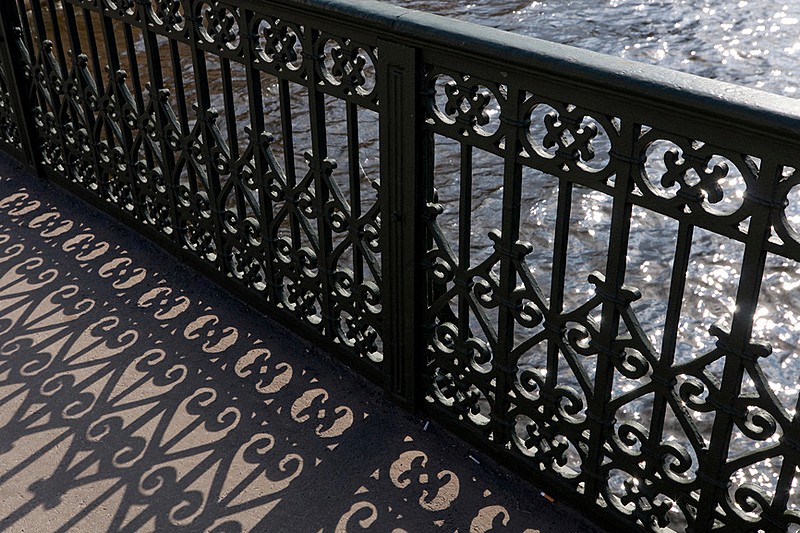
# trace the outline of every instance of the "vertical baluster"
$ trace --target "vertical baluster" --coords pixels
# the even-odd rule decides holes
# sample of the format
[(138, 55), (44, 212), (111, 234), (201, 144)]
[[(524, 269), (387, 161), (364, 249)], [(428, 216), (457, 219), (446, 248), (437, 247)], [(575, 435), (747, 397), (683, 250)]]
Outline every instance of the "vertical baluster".
[[(289, 82), (284, 79), (279, 79), (279, 93), (282, 133), (284, 141), (284, 156), (287, 186), (287, 190), (291, 191), (296, 187), (297, 183), (295, 161), (291, 97)], [(292, 246), (293, 249), (298, 249), (302, 246), (300, 228), (300, 222), (297, 215), (294, 210), (289, 210), (288, 214), (291, 234)]]
[(671, 367), (674, 361), (682, 306), (686, 283), (686, 275), (689, 266), (694, 229), (693, 225), (685, 221), (680, 221), (673, 264), (664, 333), (662, 344), (660, 364), (665, 368)]
[[(101, 32), (106, 55), (106, 73), (107, 79), (102, 97), (114, 90), (115, 77), (121, 69), (120, 61), (113, 20), (102, 11), (99, 15)], [(102, 109), (100, 121), (105, 120), (108, 133), (108, 149), (110, 154), (114, 149), (117, 141), (114, 135), (113, 127), (119, 127), (119, 132), (122, 137), (123, 150), (133, 144), (128, 129), (111, 123), (110, 118), (102, 116)], [(100, 182), (104, 198), (110, 200), (112, 182), (120, 178), (112, 175), (100, 176)], [(96, 138), (95, 142), (101, 142), (102, 138)], [(121, 102), (117, 101), (117, 105), (119, 108)], [(124, 206), (118, 206), (121, 210)]]
[(86, 36), (89, 46), (90, 56), (92, 60), (94, 79), (98, 89), (98, 96), (102, 95), (105, 91), (104, 86), (104, 79), (98, 44), (98, 39), (95, 38), (95, 32), (93, 16), (91, 11), (84, 8), (83, 11), (85, 27), (86, 27)]
[[(797, 469), (800, 464), (798, 460), (797, 453), (784, 453), (776, 486), (775, 495), (772, 502), (772, 512), (773, 516), (777, 516), (781, 515), (785, 512), (793, 494), (793, 487), (797, 473)], [(785, 428), (785, 433), (781, 439), (781, 443), (797, 450), (798, 446), (798, 442), (795, 437), (800, 431), (800, 395), (798, 395), (795, 404), (791, 424), (788, 428)]]
[[(177, 107), (177, 116), (180, 128), (179, 135), (181, 145), (179, 149), (184, 160), (184, 166), (179, 170), (177, 164), (173, 166), (169, 183), (171, 190), (171, 201), (175, 209), (175, 218), (174, 222), (177, 233), (176, 240), (178, 246), (184, 247), (187, 236), (183, 236), (183, 214), (178, 209), (179, 201), (178, 197), (181, 185), (182, 177), (184, 173), (188, 176), (188, 185), (190, 193), (193, 197), (197, 192), (197, 179), (188, 163), (190, 155), (186, 141), (191, 134), (188, 111), (189, 103), (187, 99), (183, 69), (183, 60), (180, 53), (181, 49), (177, 40), (168, 39), (169, 47), (169, 54), (173, 80), (175, 88), (175, 103)], [(186, 12), (186, 24), (190, 24), (191, 10)]]
[[(458, 242), (458, 269), (464, 272), (468, 271), (470, 266), (472, 219), (473, 159), (473, 146), (460, 142), (460, 162), (459, 207), (458, 215), (459, 219)], [(470, 288), (464, 287), (458, 294), (458, 312), (457, 323), (460, 346), (466, 346), (471, 335), (470, 320)]]
[[(45, 22), (41, 5), (39, 2), (31, 2), (30, 6), (31, 8), (31, 13), (33, 17), (36, 33), (36, 37), (33, 41), (33, 47), (31, 51), (32, 54), (37, 53), (41, 47), (42, 43), (47, 39), (47, 34)], [(25, 13), (24, 9), (21, 13)]]
[(133, 92), (138, 111), (141, 115), (144, 109), (143, 85), (141, 78), (137, 52), (136, 49), (132, 26), (128, 24), (124, 24), (124, 37), (129, 67), (130, 69), (129, 78), (133, 87)]
[[(187, 23), (189, 30), (191, 55), (195, 78), (196, 102), (198, 115), (197, 120), (202, 122), (202, 133), (201, 146), (206, 164), (208, 193), (211, 212), (211, 227), (206, 229), (211, 230), (217, 254), (213, 260), (214, 265), (218, 271), (225, 271), (220, 226), (220, 217), (223, 209), (219, 204), (220, 182), (219, 173), (214, 163), (214, 155), (210, 147), (214, 139), (213, 132), (209, 79), (205, 52), (198, 47), (198, 43), (203, 39), (200, 28), (203, 15), (200, 11), (203, 2), (190, 1), (187, 11)], [(202, 224), (201, 219), (195, 223)]]
[(323, 61), (321, 51), (317, 50), (319, 31), (308, 27), (304, 33), (304, 47), (309, 81), (308, 88), (309, 115), (311, 131), (312, 157), (310, 163), (314, 178), (314, 211), (316, 215), (318, 245), (316, 251), (320, 283), (319, 301), (323, 332), (330, 338), (335, 338), (335, 326), (332, 306), (331, 271), (332, 266), (329, 258), (332, 250), (332, 232), (324, 214), (324, 208), (328, 200), (330, 191), (328, 181), (332, 169), (328, 167), (326, 118), (325, 113), (325, 94), (318, 89), (321, 82), (317, 61)]
[[(124, 129), (128, 131), (131, 141), (125, 148), (128, 161), (128, 177), (131, 190), (134, 213), (138, 220), (146, 220), (140, 192), (140, 183), (137, 171), (140, 155), (133, 141), (134, 129), (138, 129), (138, 135), (145, 136), (144, 132), (139, 129), (141, 125), (140, 120), (145, 111), (143, 92), (143, 81), (141, 77), (138, 58), (135, 43), (132, 25), (125, 23), (123, 27), (123, 36), (127, 54), (128, 66), (130, 70), (128, 79), (133, 88), (133, 92), (135, 108), (135, 118), (138, 124), (132, 128), (125, 125)], [(142, 145), (141, 149), (144, 153), (146, 168), (153, 168), (153, 155), (145, 139), (141, 138)], [(136, 4), (137, 7), (144, 4)]]
[(172, 66), (172, 71), (173, 81), (175, 85), (175, 93), (177, 105), (178, 116), (182, 130), (181, 137), (185, 138), (190, 134), (188, 111), (188, 104), (183, 76), (182, 61), (179, 44), (177, 41), (170, 39), (169, 44), (170, 61)]
[[(573, 188), (573, 183), (566, 179), (559, 181), (556, 220), (553, 247), (549, 313), (545, 323), (553, 325), (551, 329), (559, 337), (563, 336), (565, 327), (558, 316), (564, 311), (564, 296), (566, 275)], [(550, 336), (548, 340), (547, 351), (547, 367), (545, 379), (549, 390), (553, 390), (558, 384), (558, 375), (561, 357), (558, 340)], [(555, 324), (560, 324), (555, 331)]]
[[(436, 136), (432, 130), (427, 128), (418, 128), (422, 131), (417, 132), (419, 155), (419, 185), (421, 189), (421, 197), (420, 216), (424, 218), (423, 232), (419, 236), (423, 247), (420, 259), (429, 270), (433, 264), (427, 259), (427, 253), (435, 248), (434, 232), (432, 228), (437, 216), (433, 208), (438, 202), (438, 196), (435, 186), (436, 146)], [(439, 288), (431, 275), (424, 275), (424, 307), (425, 315), (424, 319), (425, 335), (430, 335), (436, 317), (428, 316), (428, 311), (443, 289)], [(435, 97), (436, 91), (429, 88), (420, 89), (421, 100), (420, 106), (426, 105), (427, 100)], [(381, 147), (383, 144), (383, 137), (381, 137)]]
[[(223, 104), (225, 111), (225, 116), (229, 149), (231, 154), (231, 163), (233, 164), (239, 157), (239, 142), (236, 122), (237, 116), (234, 100), (232, 81), (232, 74), (230, 61), (225, 58), (220, 58), (220, 70), (223, 89)], [(241, 220), (247, 216), (245, 197), (241, 187), (235, 187), (235, 192), (237, 204), (237, 215)], [(226, 205), (221, 205), (220, 209), (224, 211)], [(248, 99), (252, 96), (248, 92)]]
[[(11, 15), (11, 20), (15, 20), (14, 27), (20, 27), (22, 34), (22, 39), (30, 54), (34, 54), (35, 52), (33, 38), (29, 20), (28, 20), (26, 4), (25, 0), (17, 0), (17, 11), (14, 15), (10, 5), (6, 2), (3, 2), (4, 8), (9, 10), (6, 12)], [(14, 35), (8, 34), (6, 38), (12, 39)]]
[[(151, 28), (150, 21), (151, 7), (145, 3), (138, 6), (140, 19), (143, 23), (142, 30), (150, 82), (150, 98), (156, 101), (152, 102), (156, 127), (159, 133), (159, 142), (161, 169), (165, 185), (165, 193), (168, 197), (168, 202), (171, 224), (170, 236), (176, 249), (180, 249), (181, 241), (178, 221), (176, 192), (177, 186), (175, 172), (175, 160), (174, 153), (165, 134), (167, 126), (165, 117), (158, 107), (163, 104), (158, 100), (164, 99), (163, 105), (170, 105), (166, 93), (161, 92), (166, 90), (163, 73), (163, 66), (157, 34)], [(175, 81), (176, 85), (183, 81), (176, 77)], [(175, 44), (170, 39), (170, 45)]]
[[(63, 7), (72, 56), (75, 80), (80, 96), (80, 101), (86, 123), (81, 125), (87, 130), (87, 138), (92, 140), (95, 130), (95, 114), (87, 97), (91, 93), (97, 94), (97, 87), (86, 86), (92, 82), (82, 75), (80, 63), (83, 52), (77, 18), (72, 4), (64, 2)], [(99, 159), (96, 142), (89, 142), (90, 159), (95, 175), (99, 174)]]
[[(346, 114), (348, 149), (348, 161), (350, 188), (350, 219), (351, 229), (357, 229), (362, 212), (361, 199), (361, 172), (360, 147), (358, 113), (358, 105), (351, 103), (346, 103)], [(352, 240), (354, 280), (357, 286), (364, 282), (363, 267), (363, 255), (360, 242)]]
[(220, 68), (223, 91), (223, 103), (225, 110), (225, 116), (228, 140), (232, 162), (239, 158), (239, 143), (236, 122), (236, 110), (234, 100), (231, 63), (227, 58), (220, 57)]
[[(717, 344), (718, 348), (724, 352), (724, 366), (719, 395), (719, 405), (729, 407), (716, 409), (708, 451), (701, 457), (697, 476), (705, 482), (700, 495), (694, 527), (696, 531), (711, 530), (715, 520), (715, 512), (718, 502), (727, 497), (729, 480), (727, 474), (722, 478), (724, 465), (727, 461), (729, 448), (736, 415), (731, 408), (740, 395), (745, 368), (743, 358), (755, 358), (752, 341), (753, 317), (757, 307), (767, 255), (765, 246), (771, 234), (771, 206), (758, 204), (749, 224), (736, 299), (736, 305), (729, 332), (722, 332)], [(771, 157), (763, 159), (758, 179), (748, 185), (748, 194), (772, 202), (775, 195), (775, 186), (781, 176), (782, 166)]]
[[(275, 277), (273, 271), (273, 249), (272, 236), (270, 231), (273, 218), (273, 207), (267, 184), (263, 178), (269, 171), (277, 172), (277, 163), (271, 156), (270, 147), (264, 145), (267, 133), (265, 124), (261, 72), (255, 68), (257, 57), (255, 48), (258, 44), (258, 31), (256, 14), (251, 10), (243, 8), (242, 15), (245, 38), (244, 59), (249, 105), (249, 117), (251, 133), (249, 141), (253, 146), (255, 173), (255, 180), (258, 185), (259, 212), (255, 214), (259, 220), (261, 243), (260, 251), (265, 272), (266, 298), (274, 304), (278, 302)], [(291, 138), (284, 137), (284, 143), (291, 142)]]
[(525, 97), (524, 92), (516, 88), (508, 87), (508, 99), (504, 102), (502, 111), (506, 130), (501, 235), (500, 241), (495, 243), (495, 250), (500, 254), (499, 294), (493, 296), (499, 301), (498, 312), (498, 336), (493, 364), (493, 374), (495, 378), (495, 399), (491, 415), (492, 423), (493, 443), (498, 446), (504, 446), (510, 440), (513, 424), (507, 417), (509, 408), (508, 393), (516, 377), (516, 362), (510, 357), (514, 346), (515, 318), (513, 308), (513, 294), (518, 280), (517, 263), (521, 258), (518, 251), (522, 185), (522, 167), (518, 160), (518, 155), (521, 148), (522, 136), (527, 134), (523, 130), (520, 109)]
[(69, 71), (64, 48), (64, 43), (61, 36), (60, 20), (56, 8), (56, 2), (53, 0), (47, 0), (47, 6), (50, 17), (52, 34), (52, 40), (54, 44), (54, 48), (56, 52), (56, 56), (63, 71), (65, 72)]
[[(690, 260), (694, 226), (686, 221), (680, 221), (674, 256), (663, 338), (660, 359), (650, 378), (655, 383), (653, 403), (647, 449), (654, 453), (660, 445), (664, 432), (669, 397), (674, 394), (674, 378), (671, 371), (674, 363), (683, 301), (686, 284), (686, 276)], [(648, 477), (655, 475), (661, 465), (652, 460), (647, 462), (647, 471)], [(687, 430), (687, 434), (693, 446), (699, 446), (704, 439), (695, 431), (691, 434)]]
[(282, 78), (278, 80), (279, 86), (279, 94), (282, 134), (284, 141), (284, 164), (289, 186), (293, 188), (296, 184), (295, 153), (294, 147), (293, 128), (292, 114), (291, 95), (289, 81)]
[(605, 281), (595, 289), (603, 297), (599, 337), (593, 341), (593, 348), (598, 351), (594, 390), (587, 413), (590, 431), (588, 455), (583, 465), (586, 486), (585, 493), (588, 501), (595, 501), (607, 481), (605, 476), (600, 473), (604, 457), (604, 441), (612, 436), (614, 422), (608, 408), (613, 386), (615, 369), (613, 360), (618, 354), (613, 350), (618, 334), (621, 315), (619, 307), (628, 303), (621, 301), (626, 270), (632, 208), (629, 198), (632, 189), (636, 144), (641, 127), (625, 119), (621, 124), (620, 135), (614, 152), (619, 155), (615, 184)]
[[(38, 94), (38, 103), (36, 96), (33, 97), (34, 105), (38, 104), (44, 117), (51, 109), (56, 122), (60, 121), (62, 102), (57, 88), (62, 84), (64, 78), (62, 66), (44, 43), (51, 42), (48, 34), (43, 10), (40, 2), (32, 2), (31, 6), (38, 38), (37, 49), (38, 56), (31, 57), (32, 63), (42, 70), (45, 77), (44, 87), (41, 91), (37, 90), (38, 83), (34, 78), (33, 83), (34, 96)], [(57, 139), (41, 139), (51, 145), (46, 151), (51, 152), (48, 157), (52, 157), (53, 145), (57, 144), (62, 160), (65, 156), (66, 150), (63, 136), (57, 131)], [(63, 165), (64, 161), (54, 160), (47, 167), (47, 173), (51, 174), (58, 171), (59, 167)], [(46, 132), (40, 132), (43, 136)]]

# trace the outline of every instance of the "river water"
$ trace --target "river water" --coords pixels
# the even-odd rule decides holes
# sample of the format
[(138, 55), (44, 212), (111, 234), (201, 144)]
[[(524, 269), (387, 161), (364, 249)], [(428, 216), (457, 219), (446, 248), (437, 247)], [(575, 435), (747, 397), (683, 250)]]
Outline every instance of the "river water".
[(762, 0), (562, 0), (523, 2), (516, 0), (479, 0), (468, 3), (450, 0), (399, 0), (392, 4), (477, 23), (509, 31), (699, 75), (731, 82), (793, 97), (800, 97), (800, 2)]

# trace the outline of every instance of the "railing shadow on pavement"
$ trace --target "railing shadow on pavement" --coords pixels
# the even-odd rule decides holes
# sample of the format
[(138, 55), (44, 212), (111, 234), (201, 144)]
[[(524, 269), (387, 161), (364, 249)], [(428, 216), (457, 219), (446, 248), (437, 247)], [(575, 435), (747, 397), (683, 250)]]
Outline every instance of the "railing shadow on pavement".
[[(24, 169), (0, 163), (0, 530), (5, 531), (332, 531), (477, 531), (522, 530), (561, 531), (565, 524), (577, 532), (590, 527), (567, 511), (550, 505), (530, 488), (473, 462), (475, 453), (405, 415), (382, 398), (380, 391), (326, 358), (271, 321), (258, 315), (140, 240), (129, 230), (109, 224), (103, 215), (86, 212), (76, 201), (26, 177)], [(524, 507), (535, 501), (544, 511), (533, 514)]]

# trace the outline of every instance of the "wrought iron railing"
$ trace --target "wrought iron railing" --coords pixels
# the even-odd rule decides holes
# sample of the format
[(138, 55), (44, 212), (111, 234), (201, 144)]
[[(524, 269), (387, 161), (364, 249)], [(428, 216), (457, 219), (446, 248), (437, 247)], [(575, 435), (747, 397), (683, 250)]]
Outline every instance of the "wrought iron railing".
[[(793, 195), (800, 182), (800, 102), (372, 2), (335, 0), (10, 0), (0, 3), (0, 147), (35, 170), (131, 225), (249, 302), (332, 351), (387, 390), (401, 403), (439, 421), (557, 494), (593, 511), (598, 520), (631, 529), (782, 531), (800, 527), (800, 504), (795, 488), (800, 460), (800, 417), (770, 383), (770, 348), (754, 337), (754, 320), (769, 258), (779, 258), (796, 275), (800, 237), (792, 226)], [(691, 287), (698, 254), (710, 246), (731, 248), (731, 307), (709, 315), (722, 323), (686, 322), (699, 298)], [(656, 247), (657, 279), (642, 277), (641, 249), (656, 234), (666, 237)]]

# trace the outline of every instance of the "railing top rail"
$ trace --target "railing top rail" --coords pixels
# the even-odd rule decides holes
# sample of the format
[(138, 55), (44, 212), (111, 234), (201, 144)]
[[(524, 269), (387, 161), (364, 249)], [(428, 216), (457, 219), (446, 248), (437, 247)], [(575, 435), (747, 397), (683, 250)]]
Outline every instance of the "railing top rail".
[[(376, 32), (443, 50), (458, 50), (459, 55), (473, 56), (481, 62), (491, 57), (493, 63), (510, 69), (536, 73), (570, 83), (575, 89), (628, 100), (632, 106), (641, 105), (680, 109), (684, 112), (728, 123), (732, 121), (752, 134), (775, 136), (789, 142), (800, 141), (800, 100), (747, 87), (569, 46), (426, 13), (410, 10), (374, 0), (280, 0), (281, 10), (296, 9), (306, 14), (317, 13), (343, 23), (369, 27), (372, 32)], [(243, 0), (241, 4), (248, 4), (256, 9), (276, 3), (272, 0)]]

